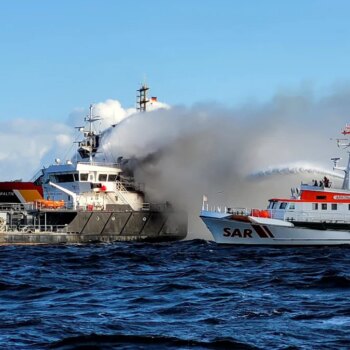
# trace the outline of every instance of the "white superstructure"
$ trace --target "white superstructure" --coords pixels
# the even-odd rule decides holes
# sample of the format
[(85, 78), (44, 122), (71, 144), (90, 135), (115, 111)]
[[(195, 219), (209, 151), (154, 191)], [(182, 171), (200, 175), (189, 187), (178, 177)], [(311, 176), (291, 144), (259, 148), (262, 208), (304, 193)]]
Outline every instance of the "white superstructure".
[(115, 163), (96, 162), (94, 159), (99, 145), (100, 135), (93, 132), (92, 123), (100, 119), (92, 115), (93, 106), (90, 106), (90, 111), (89, 115), (86, 119), (87, 123), (87, 127), (81, 129), (85, 138), (79, 144), (78, 152), (81, 158), (81, 161), (67, 161), (63, 165), (58, 158), (54, 164), (42, 169), (36, 182), (42, 184), (45, 203), (50, 206), (50, 201), (55, 202), (64, 202), (64, 207), (68, 209), (73, 209), (104, 210), (110, 205), (128, 205), (133, 210), (139, 210), (145, 206), (144, 199), (144, 194), (140, 187), (135, 184), (133, 180), (128, 180), (122, 176), (121, 164)]

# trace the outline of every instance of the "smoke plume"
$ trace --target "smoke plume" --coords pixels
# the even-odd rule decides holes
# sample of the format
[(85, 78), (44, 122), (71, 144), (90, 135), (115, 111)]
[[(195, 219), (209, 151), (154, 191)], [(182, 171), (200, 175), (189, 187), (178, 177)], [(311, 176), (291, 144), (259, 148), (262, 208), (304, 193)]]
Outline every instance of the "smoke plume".
[[(209, 203), (225, 206), (256, 207), (265, 207), (268, 197), (289, 196), (290, 188), (299, 186), (301, 181), (310, 183), (314, 178), (320, 180), (324, 174), (333, 175), (330, 158), (342, 154), (331, 137), (338, 137), (341, 129), (348, 120), (350, 112), (350, 89), (343, 89), (322, 98), (316, 99), (311, 92), (303, 93), (278, 94), (270, 102), (263, 104), (249, 104), (235, 108), (227, 108), (214, 104), (199, 104), (189, 108), (178, 106), (171, 108), (136, 114), (122, 120), (116, 127), (111, 129), (104, 136), (103, 153), (117, 157), (134, 158), (138, 160), (135, 175), (137, 181), (145, 184), (148, 195), (154, 201), (162, 201), (169, 200), (177, 206), (189, 210), (191, 237), (209, 237), (205, 228), (197, 218), (202, 205), (202, 197), (204, 193), (209, 199)], [(307, 166), (281, 171), (273, 168), (276, 164), (297, 163), (302, 161), (307, 162)], [(332, 183), (337, 184), (336, 177)]]

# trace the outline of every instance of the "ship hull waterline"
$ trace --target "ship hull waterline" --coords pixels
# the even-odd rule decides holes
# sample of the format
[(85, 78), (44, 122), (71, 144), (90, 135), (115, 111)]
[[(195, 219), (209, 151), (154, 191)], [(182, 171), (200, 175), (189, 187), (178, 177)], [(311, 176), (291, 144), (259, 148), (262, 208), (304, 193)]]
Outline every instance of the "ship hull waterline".
[(0, 232), (0, 245), (49, 245), (72, 244), (106, 243), (123, 242), (137, 242), (158, 243), (178, 241), (184, 239), (184, 235), (169, 235), (162, 237), (136, 236), (122, 236), (115, 234), (115, 235), (77, 234), (67, 234), (47, 232), (31, 233), (32, 234), (17, 232)]
[(349, 230), (324, 230), (299, 227), (289, 227), (274, 225), (261, 225), (250, 222), (237, 221), (229, 219), (200, 216), (201, 218), (213, 236), (215, 242), (220, 244), (239, 245), (274, 246), (318, 246), (341, 245), (350, 245), (350, 225), (347, 225)]
[(36, 225), (10, 230), (11, 229), (0, 230), (0, 245), (17, 244), (72, 244), (95, 243), (106, 243), (127, 241), (134, 242), (168, 242), (181, 240), (185, 238), (187, 234), (187, 217), (182, 213), (175, 212), (163, 213), (155, 211), (141, 212), (134, 211), (126, 212), (102, 211), (90, 211), (79, 212), (75, 211), (57, 210), (52, 211), (48, 210), (36, 214)]

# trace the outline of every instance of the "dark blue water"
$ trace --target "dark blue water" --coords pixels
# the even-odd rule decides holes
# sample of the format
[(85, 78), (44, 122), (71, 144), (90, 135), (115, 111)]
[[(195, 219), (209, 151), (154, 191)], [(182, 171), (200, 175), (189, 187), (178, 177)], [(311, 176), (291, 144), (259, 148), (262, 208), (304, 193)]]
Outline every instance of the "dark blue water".
[(0, 247), (0, 349), (192, 349), (343, 349), (350, 348), (350, 248), (270, 248), (219, 246), (214, 243), (196, 240), (167, 244), (139, 244), (121, 243), (106, 245), (57, 246), (34, 246)]

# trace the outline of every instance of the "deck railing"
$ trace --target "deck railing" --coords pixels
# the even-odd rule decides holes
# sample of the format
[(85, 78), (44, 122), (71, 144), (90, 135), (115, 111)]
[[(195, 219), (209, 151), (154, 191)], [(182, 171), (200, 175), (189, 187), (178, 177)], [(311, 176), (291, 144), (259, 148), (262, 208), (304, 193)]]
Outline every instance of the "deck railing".
[(261, 210), (257, 209), (241, 208), (226, 208), (225, 211), (220, 211), (228, 214), (261, 217), (276, 219), (287, 221), (315, 222), (350, 223), (350, 213), (344, 212), (317, 212), (309, 210), (298, 211), (296, 210), (281, 210), (269, 209)]
[(16, 212), (27, 210), (31, 210), (35, 209), (35, 203), (31, 202), (27, 202), (29, 203), (0, 203), (0, 211), (8, 212), (11, 211), (18, 211)]
[(65, 231), (66, 225), (41, 225), (35, 224), (31, 225), (14, 225), (8, 224), (10, 225), (6, 225), (5, 224), (1, 231), (7, 232), (11, 232), (30, 233), (40, 233), (44, 232), (57, 233), (64, 233)]
[[(285, 211), (281, 219), (288, 221), (314, 222), (322, 222), (343, 223), (350, 223), (350, 213), (338, 212), (325, 212), (305, 211)], [(280, 217), (275, 217), (278, 218)]]

